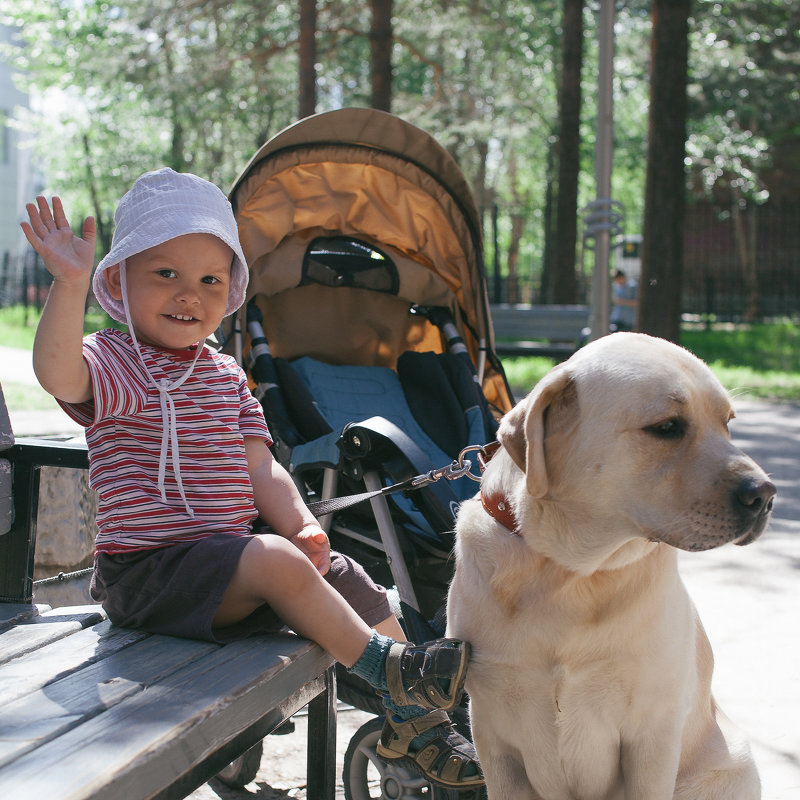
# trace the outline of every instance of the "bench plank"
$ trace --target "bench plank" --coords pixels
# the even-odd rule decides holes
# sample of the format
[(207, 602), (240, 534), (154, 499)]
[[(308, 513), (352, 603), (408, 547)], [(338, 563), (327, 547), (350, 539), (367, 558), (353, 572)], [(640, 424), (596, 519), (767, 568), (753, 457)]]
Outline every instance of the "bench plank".
[[(38, 605), (27, 603), (0, 603), (0, 632), (15, 625), (22, 624), (51, 609), (49, 605)], [(3, 655), (0, 651), (0, 659)]]
[[(179, 776), (206, 762), (196, 785), (216, 773), (226, 760), (217, 765), (210, 757), (220, 748), (219, 730), (225, 730), (227, 736), (254, 725), (269, 707), (277, 706), (296, 711), (320, 691), (319, 681), (332, 661), (314, 644), (294, 637), (270, 636), (232, 643), (191, 661), (167, 677), (125, 697), (121, 702), (6, 766), (2, 774), (4, 796), (46, 800), (54, 798), (151, 797), (165, 790)], [(127, 650), (127, 657), (139, 644)]]
[(56, 610), (37, 615), (31, 616), (18, 626), (0, 633), (0, 664), (26, 653), (39, 649), (47, 644), (102, 621), (106, 619), (106, 615), (98, 605), (92, 609), (85, 607), (70, 609), (69, 613), (60, 613)]
[[(131, 694), (144, 689), (144, 685), (128, 679), (114, 678), (100, 683), (79, 681), (76, 687), (73, 680), (58, 687), (51, 687), (23, 697), (4, 707), (0, 715), (0, 767), (51, 740), (119, 702)], [(68, 686), (70, 691), (69, 697), (63, 696)]]
[(37, 651), (27, 653), (0, 666), (0, 705), (36, 690), (87, 665), (123, 649), (149, 636), (144, 632), (114, 627), (108, 620), (89, 628), (78, 631), (69, 636), (58, 640)]
[(546, 357), (564, 360), (573, 354), (577, 349), (576, 345), (559, 342), (525, 341), (518, 341), (508, 342), (500, 341), (495, 344), (495, 352), (500, 356), (513, 356), (517, 357), (534, 356)]
[(220, 646), (209, 643), (174, 640), (156, 636), (151, 636), (132, 647), (113, 653), (79, 671), (4, 705), (0, 711), (0, 767), (12, 757), (21, 755), (90, 718), (172, 673), (187, 663)]
[(562, 359), (568, 357), (576, 350), (583, 331), (589, 325), (590, 307), (582, 305), (524, 305), (496, 304), (490, 310), (495, 336), (495, 351), (500, 355), (542, 355)]

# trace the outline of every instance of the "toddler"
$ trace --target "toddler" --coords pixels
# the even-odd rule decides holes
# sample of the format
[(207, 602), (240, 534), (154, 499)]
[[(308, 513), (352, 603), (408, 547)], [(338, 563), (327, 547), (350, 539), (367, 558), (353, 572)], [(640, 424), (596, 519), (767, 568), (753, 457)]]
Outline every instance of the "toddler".
[[(72, 233), (59, 198), (28, 204), (24, 233), (54, 278), (34, 342), (33, 364), (39, 382), (85, 430), (90, 460), (90, 482), (98, 497), (98, 532), (90, 591), (114, 623), (158, 633), (224, 642), (286, 626), (317, 643), (382, 694), (388, 712), (377, 751), (385, 759), (402, 759), (432, 782), (459, 789), (483, 784), (472, 744), (453, 729), (448, 713), (459, 701), (467, 666), (468, 644), (447, 639), (408, 645), (381, 587), (375, 585), (359, 564), (330, 550), (327, 536), (307, 508), (289, 473), (273, 458), (264, 414), (236, 360), (205, 345), (206, 339), (245, 301), (248, 273), (231, 207), (219, 188), (195, 176), (163, 169), (143, 174), (118, 204), (112, 250), (101, 260), (92, 278), (96, 226), (91, 216), (83, 222), (81, 237)], [(128, 330), (105, 329), (83, 338), (83, 316), (90, 284), (100, 305)], [(252, 532), (257, 517), (270, 527), (268, 534)]]

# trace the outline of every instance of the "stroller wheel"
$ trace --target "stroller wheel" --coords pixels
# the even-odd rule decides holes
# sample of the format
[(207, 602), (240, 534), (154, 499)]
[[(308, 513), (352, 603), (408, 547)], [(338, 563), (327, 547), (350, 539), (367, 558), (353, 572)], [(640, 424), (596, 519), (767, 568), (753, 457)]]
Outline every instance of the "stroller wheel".
[(367, 722), (356, 731), (351, 739), (344, 758), (343, 775), (343, 786), (346, 800), (423, 800), (434, 797), (429, 783), (416, 772), (402, 765), (389, 763), (378, 757), (376, 748), (383, 725), (383, 717), (378, 717)]
[(237, 758), (216, 775), (217, 779), (228, 786), (237, 789), (242, 788), (255, 779), (259, 769), (263, 751), (263, 741), (259, 742)]

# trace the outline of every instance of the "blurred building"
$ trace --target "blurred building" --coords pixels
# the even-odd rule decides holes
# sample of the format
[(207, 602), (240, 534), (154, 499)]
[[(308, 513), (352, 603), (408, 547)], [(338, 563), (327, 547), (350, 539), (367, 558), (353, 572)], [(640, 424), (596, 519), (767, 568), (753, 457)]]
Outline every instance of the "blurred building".
[[(19, 133), (11, 123), (18, 107), (28, 107), (28, 97), (15, 86), (11, 67), (0, 58), (0, 267), (4, 260), (21, 254), (25, 241), (19, 226), (25, 204), (36, 191), (33, 185), (33, 172), (31, 168), (31, 150), (21, 146)], [(13, 41), (13, 30), (0, 24), (0, 42), (4, 45)]]

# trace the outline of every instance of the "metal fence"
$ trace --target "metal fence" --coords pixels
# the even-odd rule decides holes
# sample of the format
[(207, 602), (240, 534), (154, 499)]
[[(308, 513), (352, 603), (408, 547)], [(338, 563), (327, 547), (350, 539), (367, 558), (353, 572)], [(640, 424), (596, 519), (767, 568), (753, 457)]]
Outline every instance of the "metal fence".
[(751, 205), (744, 209), (722, 209), (703, 204), (688, 206), (685, 233), (683, 289), (683, 311), (729, 321), (752, 321), (780, 317), (794, 317), (800, 314), (800, 203), (767, 204), (760, 206)]
[(19, 305), (29, 308), (41, 308), (47, 295), (51, 281), (51, 277), (37, 254), (32, 250), (19, 257), (14, 257), (7, 252), (0, 255), (0, 307)]
[[(800, 203), (768, 204), (741, 209), (722, 209), (705, 204), (690, 204), (686, 214), (682, 313), (724, 321), (754, 321), (800, 315)], [(50, 277), (37, 255), (31, 250), (21, 258), (13, 258), (8, 254), (0, 256), (0, 306), (21, 304), (40, 309), (50, 284)], [(536, 275), (516, 286), (516, 295), (522, 303), (536, 300)], [(508, 284), (505, 279), (495, 282), (492, 275), (490, 285), (493, 302), (508, 302)], [(579, 297), (578, 302), (587, 302), (587, 297)]]

